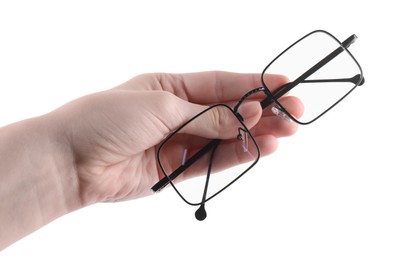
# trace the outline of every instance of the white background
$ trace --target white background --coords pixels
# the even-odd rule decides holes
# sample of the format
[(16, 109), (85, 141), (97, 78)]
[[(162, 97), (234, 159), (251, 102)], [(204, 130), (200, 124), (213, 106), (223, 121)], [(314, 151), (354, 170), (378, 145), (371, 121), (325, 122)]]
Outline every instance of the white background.
[(259, 73), (272, 58), (298, 38), (315, 29), (326, 29), (342, 40), (354, 33), (360, 38), (350, 49), (363, 68), (366, 82), (333, 111), (312, 125), (300, 127), (296, 136), (280, 140), (280, 147), (275, 154), (261, 159), (257, 167), (225, 194), (215, 199), (207, 205), (209, 217), (203, 222), (196, 221), (193, 214), (195, 209), (183, 203), (170, 189), (158, 195), (123, 203), (94, 205), (59, 219), (0, 252), (0, 259), (274, 259), (395, 259), (395, 193), (393, 105), (394, 83), (394, 53), (393, 10), (390, 6), (391, 1), (221, 1), (110, 1), (63, 1), (0, 1), (0, 126), (48, 112), (77, 97), (113, 87), (140, 73), (149, 72), (186, 72), (206, 70), (222, 70)]

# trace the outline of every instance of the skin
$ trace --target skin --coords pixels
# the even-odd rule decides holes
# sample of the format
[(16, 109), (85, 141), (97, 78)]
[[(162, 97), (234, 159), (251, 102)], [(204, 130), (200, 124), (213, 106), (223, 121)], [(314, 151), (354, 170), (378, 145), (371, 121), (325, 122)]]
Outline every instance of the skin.
[[(160, 142), (173, 130), (212, 104), (223, 103), (234, 105), (246, 92), (261, 85), (259, 74), (241, 74), (225, 72), (202, 72), (186, 74), (165, 74), (161, 73), (140, 75), (115, 88), (85, 96), (71, 102), (47, 114), (19, 122), (0, 128), (0, 250), (63, 215), (95, 203), (134, 199), (151, 194), (150, 189), (163, 175), (157, 164), (156, 153)], [(240, 108), (240, 113), (253, 134), (261, 150), (262, 157), (277, 150), (277, 138), (293, 135), (298, 127), (295, 123), (286, 121), (272, 114), (268, 108), (262, 111), (258, 101), (250, 101)], [(185, 129), (185, 134), (196, 134), (212, 138), (224, 137), (228, 134), (216, 131), (221, 123), (231, 128), (233, 119), (219, 119), (221, 115), (214, 111), (205, 115), (207, 123)], [(303, 106), (295, 97), (284, 97), (285, 107), (298, 118), (303, 113)], [(268, 80), (273, 89), (287, 82), (283, 76), (269, 75)], [(263, 94), (257, 98), (265, 98)]]

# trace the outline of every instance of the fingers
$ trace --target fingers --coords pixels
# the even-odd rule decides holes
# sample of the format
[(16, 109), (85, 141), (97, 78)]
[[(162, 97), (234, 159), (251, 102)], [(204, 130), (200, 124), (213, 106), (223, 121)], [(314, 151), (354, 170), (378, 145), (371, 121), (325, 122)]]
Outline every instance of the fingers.
[[(218, 139), (226, 139), (235, 138), (238, 134), (239, 129), (244, 127), (234, 113), (231, 108), (224, 105), (218, 105), (210, 108), (194, 118), (193, 120), (180, 130), (180, 132), (207, 138)], [(261, 108), (259, 102), (250, 102), (244, 106), (239, 111), (243, 118), (243, 122), (248, 128), (252, 128), (261, 118), (262, 109)]]
[[(238, 140), (231, 142), (223, 142), (217, 150), (217, 163), (223, 166), (219, 168), (227, 168), (238, 164), (247, 162), (256, 159), (257, 152), (255, 152), (256, 148), (253, 144), (249, 144), (248, 152), (245, 151)], [(269, 155), (274, 152), (278, 148), (278, 143), (277, 138), (271, 135), (263, 135), (255, 138), (254, 139), (260, 151), (260, 156), (265, 156)]]
[[(220, 102), (225, 103), (238, 100), (249, 91), (259, 87), (262, 85), (261, 80), (261, 74), (246, 74), (217, 71), (213, 71), (210, 72), (182, 74), (178, 75), (181, 85), (171, 84), (174, 87), (166, 89), (167, 90), (176, 89), (180, 87), (183, 87), (186, 96), (191, 102), (207, 104), (218, 103)], [(286, 83), (286, 78), (279, 75), (267, 75), (267, 81), (269, 81), (273, 87), (277, 86), (278, 87)]]
[(168, 91), (173, 91), (181, 88), (184, 92), (189, 101), (202, 104), (223, 103), (238, 100), (246, 93), (250, 90), (261, 86), (260, 74), (245, 74), (217, 71), (213, 71), (209, 72), (193, 73), (175, 75), (171, 76), (174, 80), (168, 84), (163, 84), (164, 89)]
[[(259, 157), (266, 156), (276, 151), (278, 146), (278, 142), (276, 138), (270, 135), (266, 135), (254, 138), (258, 147), (251, 143), (249, 144), (248, 151), (241, 145), (239, 140), (235, 140), (231, 142), (221, 142), (215, 152), (215, 159), (212, 166), (213, 168), (213, 172), (216, 173), (241, 164), (249, 162), (251, 163), (259, 158)], [(207, 168), (208, 158), (202, 159), (202, 164), (195, 168), (196, 172), (194, 173), (197, 175), (202, 175), (207, 174)], [(250, 165), (246, 164), (242, 169), (245, 169)], [(193, 177), (190, 172), (188, 177)], [(243, 172), (238, 172), (235, 174), (240, 174)]]
[[(270, 106), (263, 111), (263, 115), (261, 120), (250, 130), (254, 136), (265, 135), (271, 135), (277, 137), (284, 137), (293, 135), (297, 130), (298, 124), (290, 120), (287, 120), (278, 116), (274, 115)], [(288, 96), (281, 99), (284, 108), (296, 118), (300, 118), (303, 113), (303, 105), (301, 101), (297, 98), (292, 96)]]
[[(172, 140), (167, 143), (161, 151), (161, 161), (165, 161), (170, 175), (184, 160), (180, 158), (190, 158), (185, 154), (196, 154), (209, 142), (214, 138), (222, 139), (215, 154), (215, 161), (213, 164), (213, 171), (218, 172), (231, 167), (250, 161), (256, 160), (258, 156), (265, 156), (271, 154), (277, 149), (278, 143), (277, 138), (279, 137), (292, 135), (297, 130), (297, 123), (287, 121), (272, 114), (263, 115), (262, 117), (260, 103), (256, 101), (250, 101), (240, 107), (239, 111), (242, 115), (245, 123), (250, 130), (258, 147), (257, 149), (253, 140), (248, 140), (247, 151), (243, 139), (238, 139), (238, 129), (243, 127), (233, 113), (228, 108), (220, 106), (210, 109), (203, 113), (185, 126), (180, 132), (182, 134), (174, 136)], [(207, 167), (210, 153), (208, 152), (194, 164), (194, 166), (185, 171), (182, 176), (177, 181), (207, 173)], [(283, 101), (285, 107), (293, 114), (297, 116), (301, 115), (303, 108), (298, 100), (294, 97), (285, 97)]]
[[(149, 115), (155, 115), (155, 120), (151, 118), (151, 121), (163, 122), (167, 126), (161, 135), (162, 137), (167, 135), (166, 130), (173, 131), (189, 120), (194, 119), (181, 129), (180, 133), (188, 134), (213, 139), (229, 139), (237, 136), (239, 128), (244, 128), (239, 121), (230, 108), (223, 105), (218, 105), (211, 108), (187, 102), (167, 92), (150, 92), (149, 95), (157, 97), (150, 102), (143, 102), (144, 98), (139, 99), (144, 103), (138, 106), (143, 107), (150, 111)], [(239, 112), (243, 118), (243, 122), (255, 138), (259, 136), (268, 135), (278, 138), (292, 135), (297, 131), (298, 125), (292, 121), (288, 121), (273, 114), (269, 107), (262, 112), (259, 101), (248, 101), (239, 108)], [(282, 103), (287, 110), (296, 117), (300, 117), (303, 112), (303, 105), (296, 97), (288, 96), (283, 98)]]
[[(195, 103), (205, 105), (219, 103), (226, 103), (239, 100), (245, 94), (251, 90), (262, 86), (261, 79), (261, 74), (247, 74), (218, 71), (203, 72), (180, 74), (170, 74), (162, 73), (144, 74), (136, 77), (118, 87), (133, 90), (162, 90), (170, 92), (183, 99)], [(280, 75), (265, 75), (265, 81), (269, 82), (271, 87), (276, 88), (286, 83), (288, 78)]]
[[(183, 170), (182, 174), (178, 176), (175, 182), (179, 182), (189, 178), (207, 174), (207, 168), (210, 162), (211, 152), (215, 149), (214, 159), (212, 163), (213, 174), (237, 165), (257, 160), (261, 156), (265, 156), (271, 154), (277, 149), (278, 143), (276, 138), (270, 135), (255, 137), (256, 145), (251, 139), (246, 147), (244, 142), (236, 138), (229, 140), (222, 140), (219, 144), (217, 148), (212, 147), (189, 166)], [(184, 136), (176, 137), (162, 147), (159, 153), (159, 158), (166, 174), (169, 176), (175, 172), (181, 165), (188, 164), (188, 161), (202, 150), (202, 144), (199, 145), (197, 138), (206, 145), (211, 141), (200, 137)], [(225, 182), (228, 178), (228, 182), (232, 181), (237, 175), (242, 173), (239, 168), (237, 171), (231, 171), (226, 173), (231, 175), (224, 178)], [(246, 164), (240, 168), (245, 169), (250, 165)]]
[(285, 76), (278, 74), (265, 74), (264, 76), (263, 74), (263, 79), (267, 88), (269, 88), (270, 92), (272, 92), (276, 90), (278, 88), (289, 82), (289, 79)]
[(276, 138), (287, 137), (292, 135), (295, 134), (298, 128), (298, 124), (292, 121), (285, 120), (276, 116), (272, 115), (274, 116), (266, 117), (262, 118), (262, 119), (254, 128), (250, 129), (251, 134), (255, 137), (261, 136), (264, 135), (270, 135), (276, 137)]
[[(182, 124), (193, 118), (193, 120), (180, 130), (180, 133), (184, 133), (207, 138), (216, 139), (214, 138), (225, 139), (234, 138), (237, 134), (238, 128), (243, 128), (238, 119), (228, 107), (221, 105), (215, 106), (209, 109), (206, 107), (186, 102), (170, 94), (164, 95), (172, 98), (164, 102), (158, 102), (164, 105), (154, 114), (163, 122), (167, 122), (170, 130), (174, 130)], [(298, 126), (295, 122), (286, 120), (273, 114), (270, 107), (262, 111), (259, 101), (248, 101), (240, 107), (239, 112), (243, 118), (243, 122), (255, 137), (265, 135), (269, 135), (278, 138), (293, 135), (297, 130)], [(303, 105), (297, 97), (288, 96), (283, 98), (282, 103), (287, 110), (297, 118), (301, 116), (303, 112)], [(173, 104), (171, 107), (162, 103)]]
[[(292, 115), (296, 118), (300, 118), (303, 114), (304, 110), (304, 106), (300, 99), (296, 97), (292, 96), (281, 97), (281, 103), (286, 110)], [(265, 116), (272, 116), (273, 114), (272, 110), (273, 105), (264, 109), (262, 115)]]

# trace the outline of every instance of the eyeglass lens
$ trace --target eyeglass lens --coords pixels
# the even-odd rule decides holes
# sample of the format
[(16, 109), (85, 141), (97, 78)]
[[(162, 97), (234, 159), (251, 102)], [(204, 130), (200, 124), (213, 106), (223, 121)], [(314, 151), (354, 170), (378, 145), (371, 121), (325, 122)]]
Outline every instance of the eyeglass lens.
[[(273, 96), (278, 96), (281, 91), (286, 92), (287, 95), (291, 95), (299, 98), (302, 102), (304, 106), (304, 115), (297, 120), (302, 123), (308, 123), (313, 121), (329, 109), (354, 89), (360, 81), (362, 73), (359, 66), (350, 54), (329, 34), (322, 32), (316, 32), (308, 36), (291, 47), (270, 64), (263, 73), (263, 82), (269, 90), (271, 89), (270, 82), (265, 81), (265, 74), (280, 74), (287, 77), (292, 87), (287, 89), (288, 85), (276, 91), (272, 91)], [(280, 97), (277, 101), (281, 104), (282, 100)]]
[[(165, 174), (181, 197), (188, 203), (194, 205), (198, 205), (210, 199), (232, 183), (258, 160), (259, 156), (259, 149), (249, 132), (228, 106), (215, 106), (202, 113), (181, 128), (163, 143), (158, 153), (158, 158), (161, 166)], [(229, 125), (221, 127), (217, 129), (215, 138), (206, 137), (202, 137), (203, 133), (197, 134), (188, 134), (190, 128), (194, 128), (197, 124), (202, 125), (206, 124), (207, 116), (214, 109), (218, 110), (217, 113), (226, 118), (233, 118), (231, 128)], [(206, 186), (208, 167), (211, 167), (209, 185)], [(204, 197), (202, 202), (202, 195), (206, 193)], [(215, 148), (215, 153), (210, 152)]]

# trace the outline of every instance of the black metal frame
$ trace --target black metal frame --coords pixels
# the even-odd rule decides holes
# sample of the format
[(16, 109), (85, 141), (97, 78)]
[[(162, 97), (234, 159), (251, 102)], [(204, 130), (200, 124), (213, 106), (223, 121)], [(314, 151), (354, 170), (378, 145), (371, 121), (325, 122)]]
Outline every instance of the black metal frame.
[[(260, 152), (257, 144), (252, 135), (244, 124), (242, 116), (237, 112), (239, 107), (245, 99), (254, 94), (261, 91), (266, 94), (266, 98), (260, 102), (263, 110), (273, 103), (292, 120), (299, 124), (306, 125), (312, 123), (330, 110), (352, 92), (356, 87), (364, 84), (364, 79), (361, 67), (354, 57), (347, 48), (358, 38), (354, 35), (341, 42), (331, 34), (323, 30), (316, 30), (306, 35), (295, 42), (282, 52), (271, 62), (267, 66), (262, 72), (261, 77), (262, 87), (251, 90), (242, 97), (233, 109), (224, 104), (217, 104), (210, 107), (193, 117), (168, 136), (161, 144), (157, 152), (158, 163), (165, 176), (151, 188), (155, 192), (159, 191), (170, 183), (179, 196), (189, 205), (200, 206), (195, 215), (198, 220), (203, 220), (206, 216), (206, 212), (204, 208), (205, 202), (216, 196), (236, 181), (255, 165), (258, 161)], [(210, 142), (204, 147), (190, 158), (185, 164), (177, 169), (172, 174), (167, 175), (159, 159), (160, 151), (164, 144), (176, 134), (181, 129), (186, 125), (210, 109), (218, 106), (223, 106), (229, 109), (239, 120), (239, 121), (247, 131), (249, 136), (257, 147), (258, 153), (258, 158), (243, 172), (234, 180), (223, 188), (208, 198), (206, 198), (207, 187), (209, 182), (212, 161), (215, 150), (222, 140), (215, 139)], [(263, 77), (268, 68), (280, 57), (295, 45), (307, 37), (315, 33), (324, 33), (328, 35), (339, 44), (339, 47), (292, 82), (289, 82), (278, 88), (272, 93), (265, 83)], [(307, 122), (301, 122), (297, 119), (282, 106), (278, 99), (300, 83), (307, 83), (310, 82), (350, 82), (356, 85), (336, 102), (323, 112), (313, 119)], [(209, 168), (206, 178), (206, 184), (201, 203), (191, 203), (185, 199), (175, 186), (172, 181), (185, 171), (191, 165), (209, 151), (212, 151)], [(307, 80), (307, 78), (345, 50), (355, 62), (360, 69), (360, 73), (351, 78), (341, 79), (329, 79)]]

